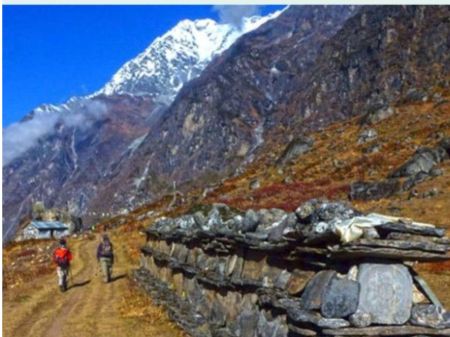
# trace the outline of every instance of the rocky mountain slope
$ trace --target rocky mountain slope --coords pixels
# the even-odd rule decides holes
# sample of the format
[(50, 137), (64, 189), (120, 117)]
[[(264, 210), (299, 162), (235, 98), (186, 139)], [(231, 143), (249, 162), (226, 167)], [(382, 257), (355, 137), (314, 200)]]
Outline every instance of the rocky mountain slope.
[[(96, 173), (84, 181), (90, 192), (79, 192), (80, 180), (71, 180), (72, 173), (51, 175), (53, 190), (47, 180), (31, 173), (46, 169), (52, 163), (30, 159), (25, 172), (19, 159), (4, 168), (5, 178), (4, 190), (10, 194), (18, 186), (17, 198), (4, 202), (5, 218), (24, 213), (28, 199), (46, 194), (50, 202), (61, 203), (72, 202), (93, 221), (101, 216), (130, 210), (175, 190), (183, 191), (215, 184), (242, 171), (244, 167), (275, 147), (283, 146), (333, 122), (364, 114), (368, 120), (393, 114), (402, 102), (419, 101), (431, 96), (436, 88), (448, 88), (449, 70), (449, 8), (445, 6), (291, 6), (275, 18), (241, 37), (222, 54), (216, 56), (200, 75), (180, 88), (180, 83), (199, 73), (201, 66), (215, 54), (210, 47), (201, 49), (203, 53), (187, 51), (189, 46), (200, 46), (199, 40), (222, 49), (229, 43), (233, 33), (208, 23), (180, 23), (194, 38), (187, 43), (180, 33), (168, 34), (164, 45), (160, 40), (154, 42), (164, 47), (155, 64), (167, 64), (159, 70), (169, 82), (155, 81), (156, 72), (147, 63), (155, 49), (150, 47), (137, 58), (144, 66), (131, 61), (95, 96), (88, 98), (108, 104), (111, 99), (118, 110), (135, 111), (144, 119), (137, 132), (131, 132), (125, 142), (104, 143), (116, 150), (101, 169), (91, 166)], [(69, 167), (72, 130), (66, 127), (69, 132), (54, 138), (54, 143), (42, 140), (43, 148), (55, 149), (54, 144), (66, 138), (65, 149), (58, 157), (60, 169)], [(187, 54), (175, 58), (185, 60), (191, 70), (175, 70), (178, 65), (169, 50)], [(210, 31), (221, 31), (222, 39), (196, 38)], [(85, 155), (97, 162), (99, 149), (89, 146), (93, 151)], [(56, 188), (65, 184), (61, 199), (54, 198)], [(167, 110), (167, 97), (171, 98), (180, 90)], [(180, 41), (182, 48), (173, 48), (173, 41)], [(123, 101), (114, 95), (123, 94), (128, 100)], [(36, 177), (34, 185), (25, 182)], [(102, 128), (104, 122), (92, 123)], [(117, 120), (109, 119), (118, 127)], [(134, 128), (124, 127), (123, 132)]]
[[(334, 121), (365, 114), (389, 115), (401, 101), (419, 100), (429, 95), (434, 86), (448, 87), (449, 57), (447, 40), (449, 27), (449, 8), (442, 6), (376, 6), (362, 7), (340, 6), (292, 6), (275, 19), (241, 38), (220, 57), (214, 60), (199, 77), (183, 88), (157, 127), (149, 134), (128, 165), (113, 173), (110, 184), (101, 187), (105, 190), (98, 195), (111, 196), (109, 204), (135, 205), (136, 200), (146, 201), (173, 189), (174, 182), (180, 190), (216, 182), (223, 177), (232, 175), (245, 164), (266, 151), (271, 151), (273, 144), (285, 144), (297, 136), (325, 126)], [(93, 201), (99, 208), (104, 199)]]
[(130, 156), (141, 143), (147, 132), (153, 128), (184, 83), (196, 77), (210, 61), (228, 47), (241, 35), (256, 28), (280, 13), (276, 12), (264, 17), (256, 16), (243, 19), (242, 26), (238, 28), (228, 24), (221, 24), (209, 19), (192, 21), (184, 20), (162, 36), (158, 38), (142, 53), (125, 64), (102, 89), (89, 96), (72, 98), (62, 105), (43, 105), (33, 110), (24, 120), (6, 129), (4, 133), (4, 166), (3, 233), (6, 238), (15, 231), (15, 226), (22, 217), (29, 212), (32, 200), (42, 200), (49, 206), (67, 207), (76, 214), (85, 216), (90, 209), (90, 215), (97, 216), (98, 212), (89, 208), (89, 202), (97, 193), (98, 185), (117, 167)]

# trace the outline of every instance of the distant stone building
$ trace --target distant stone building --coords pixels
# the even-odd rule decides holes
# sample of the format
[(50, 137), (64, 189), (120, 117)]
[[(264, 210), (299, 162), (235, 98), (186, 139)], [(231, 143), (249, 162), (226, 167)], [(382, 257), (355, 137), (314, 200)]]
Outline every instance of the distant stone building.
[(19, 235), (18, 240), (36, 239), (59, 238), (70, 234), (70, 224), (66, 224), (58, 221), (39, 221), (33, 220), (27, 225)]

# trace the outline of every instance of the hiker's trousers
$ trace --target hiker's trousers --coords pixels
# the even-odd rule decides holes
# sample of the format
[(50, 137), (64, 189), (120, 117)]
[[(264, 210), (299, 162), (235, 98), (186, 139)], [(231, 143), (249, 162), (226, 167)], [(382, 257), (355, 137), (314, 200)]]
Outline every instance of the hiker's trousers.
[(111, 277), (111, 271), (113, 263), (113, 262), (112, 258), (108, 257), (102, 257), (100, 258), (100, 262), (103, 278), (105, 282), (109, 282)]
[(64, 285), (64, 281), (67, 280), (68, 272), (68, 268), (63, 268), (59, 266), (57, 268), (58, 282), (59, 286), (63, 286)]

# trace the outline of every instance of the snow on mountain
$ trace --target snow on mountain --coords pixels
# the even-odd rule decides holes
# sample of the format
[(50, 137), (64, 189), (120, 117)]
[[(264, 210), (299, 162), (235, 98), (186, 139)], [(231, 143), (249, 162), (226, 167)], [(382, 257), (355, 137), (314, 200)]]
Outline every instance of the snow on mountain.
[(3, 143), (7, 148), (3, 155), (3, 165), (7, 165), (14, 159), (20, 156), (36, 143), (38, 139), (52, 131), (58, 121), (62, 121), (69, 126), (83, 125), (86, 119), (95, 120), (96, 115), (102, 115), (105, 109), (92, 104), (91, 100), (100, 94), (109, 96), (115, 94), (147, 95), (153, 98), (155, 103), (161, 103), (166, 106), (170, 104), (184, 83), (198, 76), (215, 55), (219, 54), (225, 50), (238, 38), (243, 34), (255, 29), (267, 21), (279, 15), (281, 10), (263, 17), (259, 16), (243, 18), (241, 27), (238, 28), (230, 24), (220, 24), (210, 19), (180, 21), (174, 28), (158, 38), (143, 52), (133, 59), (124, 64), (106, 85), (98, 91), (86, 97), (72, 97), (62, 105), (44, 104), (36, 108), (21, 121), (12, 125), (3, 131)]
[(219, 54), (225, 50), (238, 38), (243, 34), (255, 29), (269, 20), (279, 15), (281, 10), (263, 17), (259, 16), (243, 18), (241, 27), (236, 27), (230, 24), (220, 24), (211, 19), (192, 20), (183, 20), (165, 34), (155, 39), (153, 43), (143, 52), (133, 59), (124, 64), (104, 87), (93, 95), (102, 94), (108, 95), (127, 93), (137, 95), (147, 94), (164, 103), (170, 103), (184, 83), (198, 76), (215, 55)]

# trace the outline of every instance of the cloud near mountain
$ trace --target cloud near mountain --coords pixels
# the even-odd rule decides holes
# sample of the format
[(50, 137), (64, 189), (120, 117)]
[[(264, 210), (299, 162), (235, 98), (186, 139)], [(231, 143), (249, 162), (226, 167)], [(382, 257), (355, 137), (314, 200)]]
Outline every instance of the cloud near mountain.
[(215, 11), (218, 12), (221, 23), (230, 24), (238, 28), (240, 28), (243, 24), (243, 18), (252, 16), (256, 15), (260, 15), (260, 7), (262, 6), (252, 5), (233, 6), (225, 5), (217, 5), (213, 7)]
[[(51, 105), (40, 107), (34, 110), (33, 117), (21, 122), (15, 123), (3, 130), (3, 166), (7, 165), (13, 160), (23, 154), (32, 147), (36, 145), (37, 141), (44, 136), (48, 135), (55, 132), (55, 126), (60, 123), (68, 127), (71, 127), (84, 129), (103, 117), (107, 111), (107, 106), (102, 102), (94, 100), (88, 100), (82, 99), (81, 102), (76, 99), (60, 107), (56, 107)], [(76, 105), (78, 105), (77, 109), (68, 113), (69, 106)]]

